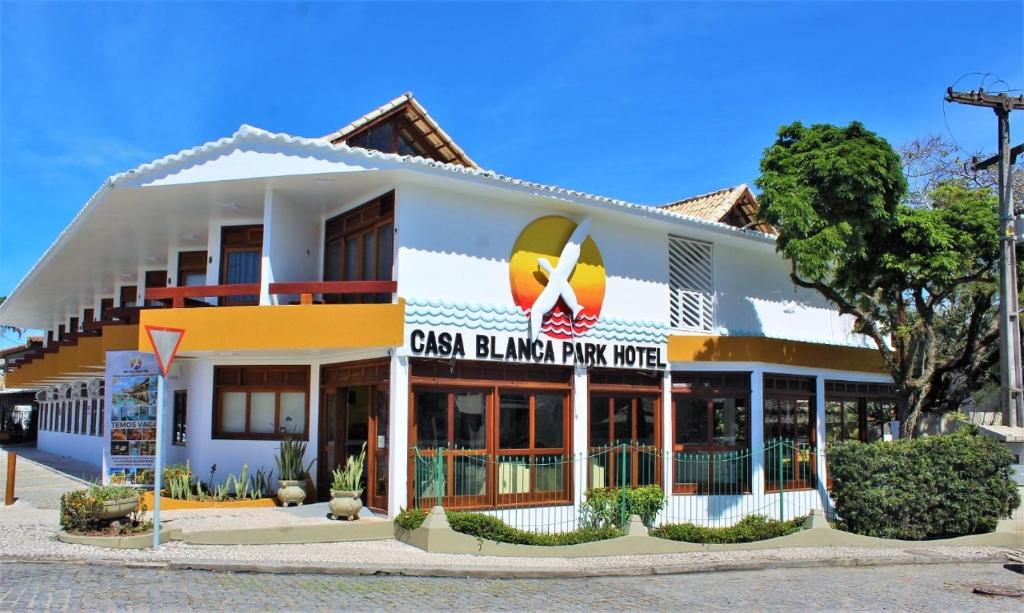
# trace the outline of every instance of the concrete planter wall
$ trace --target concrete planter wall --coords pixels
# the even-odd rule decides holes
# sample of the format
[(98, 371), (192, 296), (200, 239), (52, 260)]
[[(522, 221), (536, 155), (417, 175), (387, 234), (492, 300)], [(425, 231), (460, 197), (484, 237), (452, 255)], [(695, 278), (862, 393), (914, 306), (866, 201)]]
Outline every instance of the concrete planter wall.
[(885, 539), (858, 535), (830, 528), (820, 511), (813, 513), (808, 519), (804, 530), (787, 536), (749, 543), (723, 544), (703, 544), (674, 541), (649, 536), (647, 530), (636, 516), (631, 517), (625, 536), (619, 538), (567, 546), (543, 546), (500, 543), (459, 533), (450, 528), (443, 510), (435, 506), (419, 528), (409, 531), (396, 527), (396, 538), (406, 543), (432, 553), (465, 554), (511, 557), (558, 557), (565, 558), (717, 551), (736, 551), (802, 547), (818, 547), (911, 548), (926, 543), (930, 546), (945, 545), (1024, 547), (1024, 534), (1007, 531), (922, 542)]

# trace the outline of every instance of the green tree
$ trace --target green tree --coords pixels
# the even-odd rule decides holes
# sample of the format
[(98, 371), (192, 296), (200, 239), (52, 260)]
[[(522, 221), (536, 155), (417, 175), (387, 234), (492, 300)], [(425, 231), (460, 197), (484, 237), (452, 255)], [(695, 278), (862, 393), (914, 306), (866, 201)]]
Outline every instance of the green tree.
[(872, 339), (896, 386), (896, 413), (903, 437), (913, 436), (919, 415), (935, 401), (936, 391), (949, 388), (954, 374), (981, 369), (986, 346), (998, 336), (992, 312), (998, 241), (996, 196), (988, 187), (976, 187), (957, 179), (940, 180), (929, 187), (926, 205), (911, 206), (901, 158), (888, 143), (856, 122), (844, 127), (829, 125), (804, 126), (800, 122), (780, 128), (776, 142), (764, 152), (757, 184), (760, 189), (760, 217), (778, 229), (777, 250), (791, 261), (791, 280), (798, 286), (815, 290), (855, 320), (855, 329)]

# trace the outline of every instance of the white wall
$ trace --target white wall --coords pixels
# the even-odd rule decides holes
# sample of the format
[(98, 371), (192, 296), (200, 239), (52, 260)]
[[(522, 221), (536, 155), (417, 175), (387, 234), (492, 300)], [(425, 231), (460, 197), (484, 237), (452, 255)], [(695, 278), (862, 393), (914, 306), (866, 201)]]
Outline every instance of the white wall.
[[(272, 191), (265, 210), (264, 225), (264, 253), (268, 254), (268, 279), (264, 279), (264, 283), (296, 281), (319, 281), (319, 245), (322, 241), (320, 213), (314, 208), (300, 206), (277, 191)], [(286, 304), (298, 298), (294, 296), (270, 296), (270, 304)]]
[(721, 334), (762, 336), (793, 340), (873, 347), (866, 338), (852, 334), (853, 318), (841, 315), (817, 292), (796, 287), (789, 278), (790, 264), (776, 253), (766, 253), (762, 246), (734, 244), (714, 244), (714, 271), (716, 291), (716, 322)]
[(599, 211), (568, 214), (553, 208), (539, 208), (533, 199), (521, 196), (510, 197), (497, 190), (488, 199), (421, 185), (403, 185), (399, 189), (396, 217), (398, 257), (400, 263), (399, 292), (401, 296), (490, 305), (512, 305), (508, 265), (515, 240), (528, 223), (546, 215), (562, 215), (578, 222), (588, 215), (594, 220), (590, 236), (600, 249), (607, 272), (606, 289), (601, 316), (663, 322), (668, 322), (667, 253), (668, 233), (652, 235), (648, 230), (624, 222), (622, 218)]

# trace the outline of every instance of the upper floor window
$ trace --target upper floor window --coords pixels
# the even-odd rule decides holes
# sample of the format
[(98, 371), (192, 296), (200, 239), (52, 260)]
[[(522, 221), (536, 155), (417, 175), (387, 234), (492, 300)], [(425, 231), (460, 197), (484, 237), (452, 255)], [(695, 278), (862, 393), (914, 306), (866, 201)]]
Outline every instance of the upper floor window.
[[(263, 233), (263, 225), (251, 225), (247, 226), (228, 226), (222, 228), (221, 241), (221, 284), (246, 284), (259, 283), (260, 279)], [(256, 304), (259, 300), (257, 295), (247, 295), (221, 298), (223, 304)]]
[[(325, 231), (325, 242), (324, 281), (393, 280), (394, 192), (390, 192), (352, 210), (327, 221)], [(340, 296), (325, 295), (326, 302), (367, 302), (371, 297), (346, 295)], [(378, 301), (390, 301), (390, 293), (374, 297)]]
[(348, 138), (345, 142), (351, 146), (377, 150), (386, 153), (397, 153), (401, 155), (409, 155), (436, 158), (436, 155), (431, 155), (433, 147), (429, 147), (412, 127), (410, 123), (401, 116), (393, 120), (374, 125), (362, 132)]
[(178, 254), (177, 284), (179, 287), (192, 286), (206, 286), (207, 251), (184, 251)]
[(713, 331), (714, 321), (714, 300), (713, 253), (712, 244), (678, 237), (669, 236), (669, 245), (670, 322), (673, 328), (709, 332)]

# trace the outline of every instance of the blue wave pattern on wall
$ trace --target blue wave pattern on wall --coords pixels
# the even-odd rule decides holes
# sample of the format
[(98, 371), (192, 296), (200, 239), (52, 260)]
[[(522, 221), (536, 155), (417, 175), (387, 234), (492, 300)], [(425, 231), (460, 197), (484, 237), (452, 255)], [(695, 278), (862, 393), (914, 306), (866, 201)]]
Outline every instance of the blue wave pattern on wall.
[[(405, 321), (407, 326), (455, 327), (484, 332), (528, 333), (528, 317), (516, 306), (473, 304), (437, 300), (406, 298), (406, 312)], [(587, 338), (612, 342), (627, 343), (664, 344), (670, 331), (668, 325), (659, 322), (601, 317), (582, 339)]]

